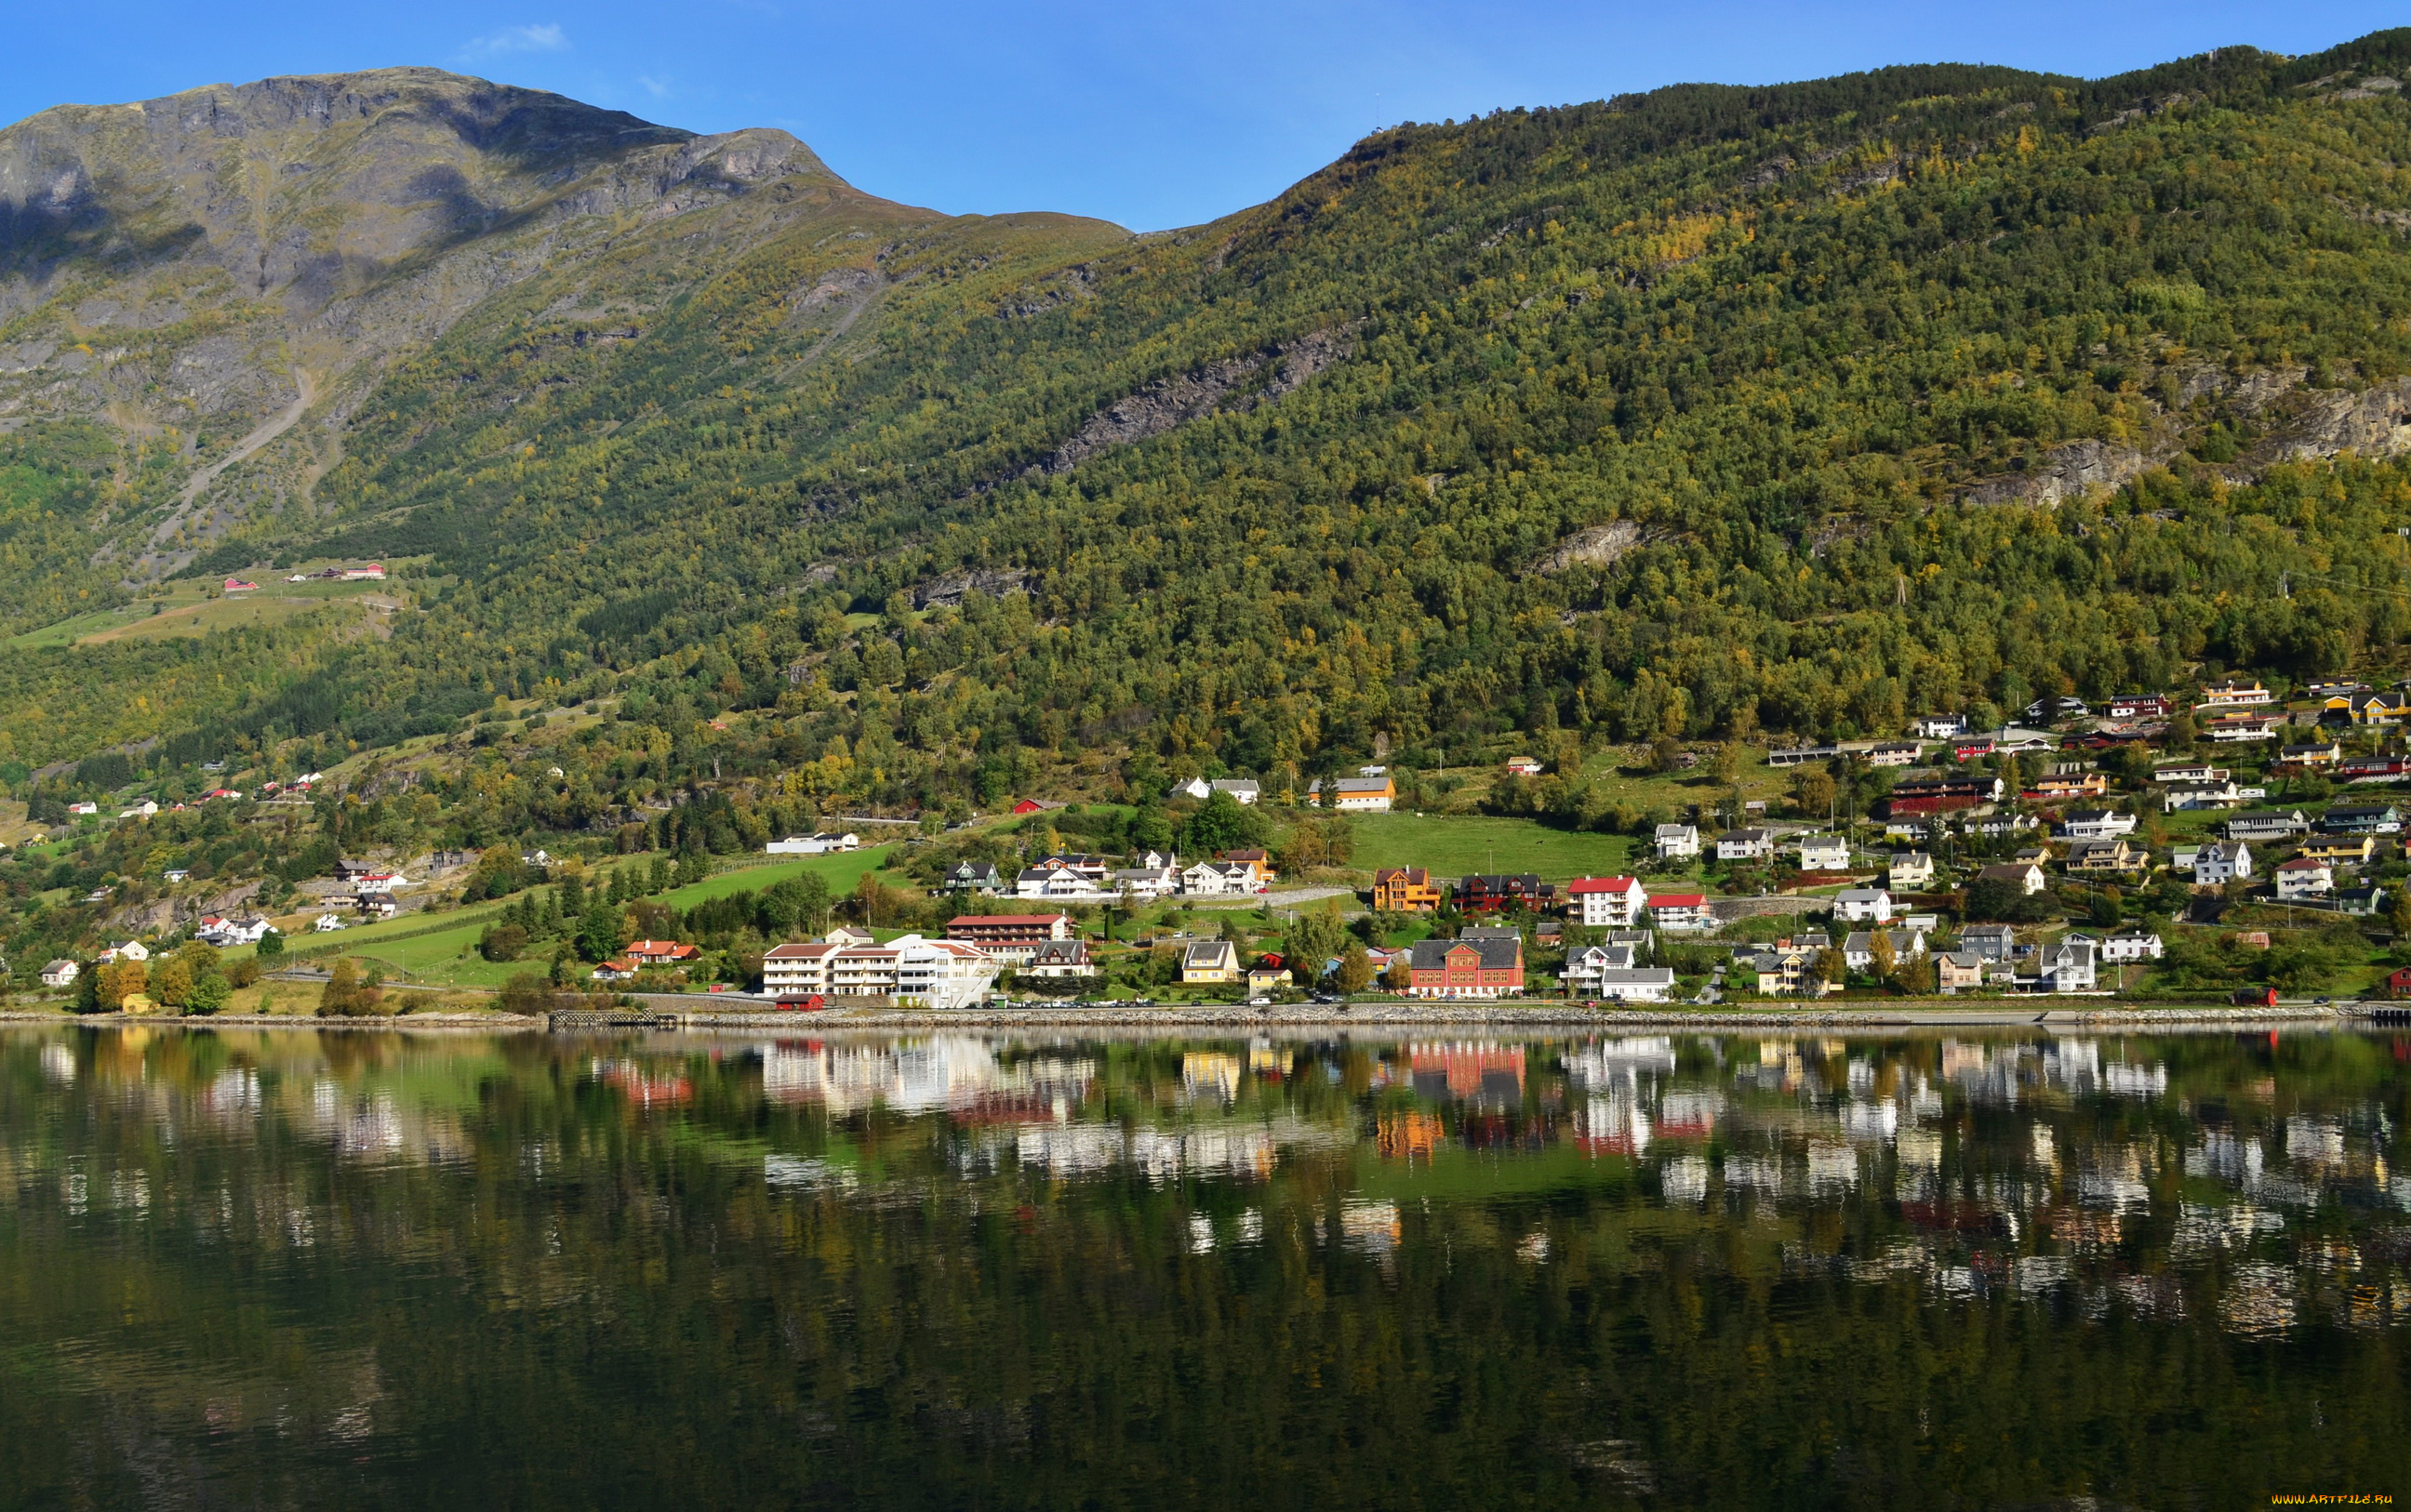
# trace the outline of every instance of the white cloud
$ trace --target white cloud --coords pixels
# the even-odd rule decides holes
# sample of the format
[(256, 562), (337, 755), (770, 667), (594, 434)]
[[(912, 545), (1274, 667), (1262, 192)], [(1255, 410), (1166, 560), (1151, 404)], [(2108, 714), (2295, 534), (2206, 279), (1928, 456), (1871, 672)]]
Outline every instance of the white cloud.
[(655, 100), (669, 98), (672, 93), (672, 84), (668, 81), (639, 74), (636, 80)]
[(462, 60), (471, 62), (517, 53), (559, 51), (570, 50), (571, 45), (562, 26), (557, 23), (513, 25), (463, 44), (459, 54)]

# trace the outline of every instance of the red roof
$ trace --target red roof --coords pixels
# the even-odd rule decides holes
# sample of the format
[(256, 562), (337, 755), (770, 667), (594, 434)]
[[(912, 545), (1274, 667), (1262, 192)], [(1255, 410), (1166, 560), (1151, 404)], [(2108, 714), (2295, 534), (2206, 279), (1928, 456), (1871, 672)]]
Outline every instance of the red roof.
[(1574, 880), (1569, 886), (1568, 894), (1577, 895), (1595, 894), (1623, 894), (1633, 890), (1639, 886), (1637, 880), (1629, 877), (1615, 877), (1606, 879), (1583, 878)]
[(1025, 799), (1016, 803), (1011, 811), (1015, 815), (1028, 815), (1043, 811), (1044, 806), (1034, 799)]
[(1650, 899), (1650, 906), (1653, 909), (1688, 907), (1695, 908), (1705, 902), (1705, 894), (1697, 893), (1684, 894), (1661, 894)]

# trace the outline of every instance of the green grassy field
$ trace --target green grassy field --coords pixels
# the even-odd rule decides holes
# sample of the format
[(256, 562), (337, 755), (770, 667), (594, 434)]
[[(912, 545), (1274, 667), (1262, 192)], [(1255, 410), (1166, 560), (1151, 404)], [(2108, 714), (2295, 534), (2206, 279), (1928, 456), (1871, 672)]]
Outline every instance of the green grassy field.
[[(302, 938), (314, 946), (339, 940), (342, 948), (314, 958), (314, 964), (329, 963), (338, 954), (375, 961), (413, 981), (461, 987), (499, 987), (517, 972), (543, 969), (549, 945), (515, 963), (489, 963), (476, 954), (475, 944), (482, 931), (501, 914), (500, 905), (481, 905), (458, 914), (459, 923), (429, 933), (414, 934), (446, 916), (406, 915), (391, 921), (355, 927), (333, 937), (307, 936)], [(659, 895), (658, 900), (679, 909), (741, 891), (755, 891), (792, 878), (816, 872), (827, 879), (832, 896), (850, 893), (861, 876), (881, 866), (899, 848), (891, 844), (845, 854), (795, 858), (766, 865), (740, 866)], [(247, 953), (247, 947), (228, 953)]]
[(197, 635), (236, 625), (277, 623), (337, 601), (354, 601), (367, 595), (384, 593), (387, 584), (368, 581), (288, 584), (279, 575), (263, 581), (259, 591), (211, 599), (199, 579), (170, 584), (166, 594), (113, 608), (93, 611), (15, 635), (6, 642), (10, 649), (28, 649), (119, 639)]
[(1536, 872), (1545, 880), (1562, 883), (1578, 876), (1615, 874), (1628, 866), (1636, 842), (1631, 836), (1559, 831), (1528, 820), (1470, 816), (1422, 816), (1394, 813), (1356, 815), (1352, 821), (1357, 843), (1350, 865), (1364, 868), (1396, 865), (1421, 865), (1446, 879), (1479, 872)]
[(833, 897), (851, 892), (865, 873), (880, 869), (901, 849), (898, 844), (867, 847), (855, 852), (796, 858), (722, 871), (704, 880), (662, 894), (662, 900), (679, 909), (689, 909), (700, 902), (741, 891), (758, 891), (792, 878), (816, 873), (826, 878)]

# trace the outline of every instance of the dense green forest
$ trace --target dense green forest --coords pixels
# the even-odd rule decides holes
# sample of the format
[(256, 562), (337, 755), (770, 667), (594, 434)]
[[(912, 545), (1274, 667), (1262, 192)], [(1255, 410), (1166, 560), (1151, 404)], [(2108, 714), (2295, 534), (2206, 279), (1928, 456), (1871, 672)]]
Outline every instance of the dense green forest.
[[(18, 779), (114, 746), (161, 776), (214, 757), (272, 772), (458, 728), (502, 698), (575, 705), (610, 695), (626, 739), (525, 820), (613, 826), (646, 792), (773, 774), (784, 797), (932, 808), (1162, 769), (1307, 776), (1381, 749), (1423, 764), (1474, 758), (1514, 731), (1599, 740), (1887, 732), (1927, 705), (1995, 714), (2053, 689), (2095, 695), (2228, 665), (2301, 674), (2389, 663), (2405, 633), (2404, 465), (2390, 459), (2395, 375), (2411, 370), (2410, 109), (2386, 76), (2411, 68), (2411, 31), (2293, 60), (2238, 48), (2104, 81), (1937, 65), (1762, 89), (1703, 87), (1381, 133), (1272, 203), (1200, 228), (1138, 238), (1060, 217), (942, 218), (823, 206), (698, 274), (638, 238), (500, 291), (378, 377), (306, 510), (237, 520), (194, 569), (371, 555), (403, 561), (408, 611), (385, 636), (331, 613), (246, 632), (47, 649), (0, 662), (0, 752)], [(9, 578), (73, 595), (95, 489), (139, 473), (79, 428), (21, 432), (0, 472)]]

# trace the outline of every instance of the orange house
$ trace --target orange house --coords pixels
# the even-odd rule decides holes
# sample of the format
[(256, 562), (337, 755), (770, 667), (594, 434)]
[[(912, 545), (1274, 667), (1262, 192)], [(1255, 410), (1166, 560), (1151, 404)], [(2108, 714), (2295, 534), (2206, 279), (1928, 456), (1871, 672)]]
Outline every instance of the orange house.
[(1403, 912), (1435, 912), (1440, 904), (1440, 889), (1431, 879), (1427, 868), (1400, 866), (1376, 869), (1373, 889), (1373, 908), (1378, 911)]

